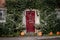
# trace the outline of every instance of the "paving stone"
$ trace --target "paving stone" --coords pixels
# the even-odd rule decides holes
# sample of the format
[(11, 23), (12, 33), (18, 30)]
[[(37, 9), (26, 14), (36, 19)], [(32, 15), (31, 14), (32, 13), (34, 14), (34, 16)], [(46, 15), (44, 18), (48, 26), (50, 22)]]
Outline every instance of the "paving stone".
[(0, 37), (0, 40), (60, 40), (60, 37)]

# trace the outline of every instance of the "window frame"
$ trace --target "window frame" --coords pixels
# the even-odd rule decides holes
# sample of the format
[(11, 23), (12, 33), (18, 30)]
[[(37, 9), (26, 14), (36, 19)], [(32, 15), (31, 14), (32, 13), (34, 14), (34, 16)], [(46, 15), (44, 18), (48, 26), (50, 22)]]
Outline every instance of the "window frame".
[(4, 19), (0, 19), (0, 23), (2, 23), (6, 22), (6, 12), (7, 14), (6, 10), (7, 12), (6, 8), (0, 8), (0, 9), (2, 13), (2, 18)]

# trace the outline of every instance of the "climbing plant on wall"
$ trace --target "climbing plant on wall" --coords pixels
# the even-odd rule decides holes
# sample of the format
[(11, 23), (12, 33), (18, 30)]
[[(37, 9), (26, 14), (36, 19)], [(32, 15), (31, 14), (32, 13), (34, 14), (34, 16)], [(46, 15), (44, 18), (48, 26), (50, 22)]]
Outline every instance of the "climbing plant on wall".
[[(42, 29), (42, 31), (46, 32), (44, 30), (46, 30), (47, 31), (51, 29), (51, 26), (52, 28), (55, 27), (54, 25), (55, 25), (55, 21), (56, 21), (56, 14), (55, 14), (55, 0), (6, 0), (6, 7), (7, 7), (7, 17), (6, 17), (6, 22), (4, 27), (6, 27), (6, 29), (3, 30), (9, 30), (4, 32), (5, 34), (13, 34), (22, 31), (24, 29), (22, 24), (22, 15), (24, 10), (27, 9), (27, 8), (30, 9), (31, 8), (31, 9), (38, 9), (40, 11), (40, 23), (41, 23), (41, 25), (40, 28)], [(45, 25), (45, 24), (47, 24)], [(43, 30), (43, 29), (45, 29)], [(4, 34), (2, 33), (2, 34)], [(48, 28), (48, 29), (47, 28)], [(15, 35), (16, 35), (16, 34)]]
[(41, 21), (40, 19), (41, 25), (41, 29), (42, 29), (44, 33), (49, 33), (50, 31), (55, 32), (54, 30), (56, 30), (54, 28), (56, 27), (57, 23), (56, 24), (57, 16), (56, 18), (57, 15), (55, 10), (56, 6), (56, 0), (44, 0), (42, 3), (41, 8), (41, 12), (40, 17)]

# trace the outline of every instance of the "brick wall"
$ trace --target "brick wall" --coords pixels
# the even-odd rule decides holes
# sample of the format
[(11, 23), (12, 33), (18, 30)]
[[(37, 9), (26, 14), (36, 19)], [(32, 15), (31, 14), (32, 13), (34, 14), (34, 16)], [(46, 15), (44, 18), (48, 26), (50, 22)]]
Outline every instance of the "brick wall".
[(5, 7), (5, 0), (0, 0), (0, 8), (3, 7)]

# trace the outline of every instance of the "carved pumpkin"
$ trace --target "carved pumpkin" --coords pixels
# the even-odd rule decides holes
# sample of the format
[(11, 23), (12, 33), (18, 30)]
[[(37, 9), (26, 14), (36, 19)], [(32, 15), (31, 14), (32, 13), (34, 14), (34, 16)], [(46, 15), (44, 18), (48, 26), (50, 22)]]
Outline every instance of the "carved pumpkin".
[(60, 32), (56, 32), (57, 36), (58, 34), (59, 36)]
[(52, 36), (53, 34), (53, 32), (50, 32), (49, 35)]
[(23, 32), (21, 32), (21, 36), (24, 36), (26, 34)]
[(42, 36), (42, 32), (38, 32), (38, 36)]

